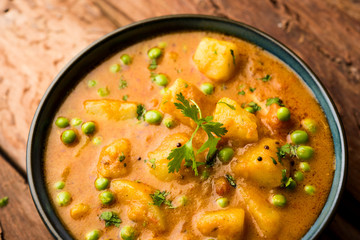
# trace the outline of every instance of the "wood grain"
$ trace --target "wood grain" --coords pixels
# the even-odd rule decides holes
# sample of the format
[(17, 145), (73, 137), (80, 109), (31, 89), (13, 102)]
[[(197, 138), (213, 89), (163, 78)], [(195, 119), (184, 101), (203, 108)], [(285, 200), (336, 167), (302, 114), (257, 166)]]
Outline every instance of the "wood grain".
[[(346, 192), (336, 216), (320, 239), (360, 239), (360, 224), (354, 219), (360, 219), (360, 155), (356, 153), (360, 146), (360, 84), (360, 0), (354, 0), (240, 0), (236, 1), (232, 0), (135, 0), (129, 1), (107, 0), (20, 0), (16, 1), (1, 0), (0, 8), (0, 152), (11, 165), (0, 158), (0, 194), (14, 194), (8, 207), (0, 210), (0, 240), (2, 235), (4, 239), (48, 239), (49, 235), (37, 217), (30, 198), (25, 181), (15, 170), (25, 173), (25, 150), (28, 131), (33, 115), (41, 97), (52, 80), (62, 67), (77, 53), (91, 42), (116, 28), (142, 19), (169, 14), (192, 13), (209, 14), (234, 19), (254, 26), (281, 41), (302, 58), (316, 73), (331, 95), (342, 117), (347, 135), (349, 150), (349, 172)], [(29, 226), (35, 226), (28, 230), (32, 235), (22, 236), (23, 225), (9, 222), (9, 218), (13, 213), (16, 221), (20, 219)], [(19, 195), (25, 201), (17, 201), (15, 193)]]

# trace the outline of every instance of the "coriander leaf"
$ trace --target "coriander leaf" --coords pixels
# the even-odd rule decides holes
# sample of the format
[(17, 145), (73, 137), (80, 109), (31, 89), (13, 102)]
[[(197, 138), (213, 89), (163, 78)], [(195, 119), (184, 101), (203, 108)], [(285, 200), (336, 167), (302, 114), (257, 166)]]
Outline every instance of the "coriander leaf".
[(236, 181), (230, 174), (226, 174), (225, 176), (228, 181), (230, 185), (231, 186), (235, 188), (236, 188), (237, 184), (236, 185)]
[(257, 89), (255, 88), (249, 87), (249, 89), (252, 93), (253, 92)]
[(219, 137), (223, 136), (224, 135), (228, 132), (224, 126), (223, 128), (223, 124), (219, 122), (206, 121), (208, 122), (201, 124), (201, 126), (203, 129), (208, 135), (208, 136), (212, 133)]
[(282, 176), (281, 183), (281, 187), (284, 187), (285, 186), (287, 181), (288, 181), (288, 179), (286, 175), (287, 171), (286, 169), (282, 169)]
[(285, 188), (290, 189), (294, 189), (296, 186), (296, 182), (291, 178), (293, 177), (289, 177), (285, 184)]
[(271, 158), (273, 162), (275, 166), (276, 164), (277, 166), (277, 161), (272, 157)]
[(128, 99), (128, 95), (125, 95), (121, 98), (125, 101), (129, 100)]
[(124, 161), (126, 157), (125, 156), (123, 152), (122, 151), (119, 157), (119, 161), (122, 162)]
[(217, 55), (217, 51), (215, 49), (214, 54)]
[(179, 148), (172, 149), (167, 159), (170, 160), (171, 160), (168, 164), (168, 169), (169, 173), (177, 172), (180, 170), (182, 161), (185, 159), (193, 160), (195, 157), (192, 145), (192, 138), (191, 141), (189, 141), (185, 144)]
[(140, 120), (141, 120), (146, 112), (145, 106), (143, 104), (139, 104), (138, 106), (137, 104), (137, 119)]
[(222, 101), (220, 101), (216, 104), (225, 104), (226, 105), (233, 110), (236, 110), (236, 108), (232, 105)]
[(99, 217), (100, 219), (105, 221), (105, 227), (113, 226), (120, 227), (120, 225), (122, 222), (122, 221), (116, 213), (111, 211), (109, 211), (101, 213), (100, 217)]
[(160, 206), (164, 203), (166, 202), (166, 198), (170, 193), (171, 192), (157, 190), (152, 194), (150, 194), (151, 197), (153, 201), (153, 202), (149, 204), (153, 205)]
[(245, 95), (245, 91), (243, 90), (241, 91), (240, 92), (239, 90), (238, 95)]
[(150, 62), (149, 67), (148, 65), (148, 69), (153, 70), (155, 70), (157, 67), (157, 63), (156, 59), (152, 59)]
[(121, 77), (119, 85), (119, 89), (123, 89), (127, 87), (128, 85), (127, 86), (127, 81), (122, 78)]
[(258, 111), (261, 110), (261, 108), (262, 107), (258, 106), (258, 104), (254, 102), (251, 102), (247, 104), (248, 106), (253, 108), (256, 113)]
[(218, 143), (221, 138), (216, 138), (211, 134), (208, 135), (208, 140), (198, 149), (197, 153), (201, 153), (202, 152), (206, 149), (209, 148), (209, 150), (207, 154), (206, 160), (206, 164), (208, 165), (212, 165), (213, 163), (212, 161), (215, 154), (217, 150), (217, 148), (216, 148)]
[(156, 159), (153, 158), (148, 161), (152, 164), (151, 167), (151, 168), (156, 169), (156, 162), (155, 164), (156, 160)]
[(266, 76), (262, 78), (258, 78), (258, 80), (262, 80), (263, 82), (267, 82), (272, 78), (271, 75), (267, 74)]
[(191, 103), (187, 100), (185, 98), (182, 93), (178, 94), (177, 95), (177, 100), (181, 103), (174, 103), (177, 109), (180, 109), (183, 115), (192, 119), (196, 122), (198, 121), (199, 109), (195, 104), (189, 104)]
[(267, 99), (266, 104), (266, 106), (270, 106), (272, 104), (278, 104), (280, 106), (285, 106), (283, 103), (283, 101), (277, 97), (273, 98), (271, 98)]
[(155, 78), (158, 74), (154, 72), (151, 72), (150, 74), (150, 78), (153, 83), (155, 80)]
[(0, 208), (4, 207), (8, 204), (9, 198), (6, 196), (0, 199)]
[(230, 52), (232, 56), (233, 60), (233, 64), (236, 65), (235, 57), (234, 52), (234, 50), (232, 49), (230, 49)]

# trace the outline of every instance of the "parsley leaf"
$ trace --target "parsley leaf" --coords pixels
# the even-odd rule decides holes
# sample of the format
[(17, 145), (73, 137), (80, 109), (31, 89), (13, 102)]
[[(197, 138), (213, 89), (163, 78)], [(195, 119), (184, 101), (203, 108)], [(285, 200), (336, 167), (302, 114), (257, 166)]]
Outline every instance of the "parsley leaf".
[(262, 80), (263, 82), (267, 82), (272, 78), (271, 75), (267, 74), (266, 76), (262, 78), (258, 78), (258, 80)]
[(6, 196), (0, 199), (0, 208), (5, 207), (8, 203), (9, 198)]
[(235, 188), (236, 188), (237, 184), (236, 185), (236, 180), (233, 178), (234, 177), (229, 174), (226, 174), (225, 176), (228, 181), (230, 185), (231, 186)]
[(123, 89), (127, 87), (128, 86), (127, 81), (122, 78), (121, 78), (119, 82), (119, 89)]
[(253, 108), (254, 110), (254, 112), (256, 112), (262, 109), (261, 108), (257, 103), (256, 103), (252, 101), (253, 102), (251, 102), (247, 104), (248, 106)]
[(166, 201), (166, 197), (170, 194), (170, 192), (157, 190), (152, 194), (150, 194), (151, 197), (153, 201), (153, 202), (149, 204), (153, 205), (160, 206), (164, 203), (167, 205), (169, 205), (169, 201), (171, 206), (171, 201), (167, 200)]
[(234, 106), (222, 101), (221, 101), (216, 104), (225, 104), (226, 105), (233, 110), (237, 110), (236, 109)]
[(266, 106), (270, 106), (272, 104), (278, 104), (280, 106), (285, 106), (283, 103), (283, 101), (277, 97), (273, 98), (271, 98), (267, 99), (266, 104)]
[(235, 58), (234, 51), (233, 49), (230, 49), (230, 52), (232, 56), (233, 60), (233, 64), (236, 65), (236, 62)]
[(239, 90), (238, 95), (245, 95), (245, 91), (243, 90), (241, 91), (240, 92)]
[(101, 214), (99, 218), (105, 221), (105, 227), (113, 226), (120, 227), (120, 225), (122, 222), (122, 221), (116, 213), (111, 211), (107, 211), (102, 213)]
[[(168, 164), (168, 172), (170, 173), (179, 171), (181, 167), (182, 161), (185, 160), (185, 166), (191, 166), (197, 177), (198, 174), (198, 166), (205, 164), (205, 163), (196, 161), (196, 155), (202, 152), (208, 148), (209, 150), (207, 156), (207, 163), (212, 158), (217, 150), (216, 146), (221, 136), (225, 135), (227, 131), (220, 122), (213, 122), (213, 117), (209, 116), (202, 119), (202, 114), (200, 109), (198, 105), (192, 100), (187, 100), (182, 93), (176, 95), (179, 102), (174, 103), (177, 109), (180, 109), (183, 115), (190, 118), (197, 124), (196, 128), (188, 142), (182, 146), (178, 148), (172, 149), (167, 159), (171, 161)], [(208, 137), (207, 141), (201, 146), (195, 154), (192, 143), (192, 141), (197, 132), (201, 128), (207, 133)], [(215, 134), (218, 138), (214, 137)], [(193, 104), (189, 103), (192, 102)]]
[(144, 117), (144, 115), (146, 112), (145, 106), (143, 104), (139, 104), (138, 106), (137, 104), (137, 119), (140, 120)]

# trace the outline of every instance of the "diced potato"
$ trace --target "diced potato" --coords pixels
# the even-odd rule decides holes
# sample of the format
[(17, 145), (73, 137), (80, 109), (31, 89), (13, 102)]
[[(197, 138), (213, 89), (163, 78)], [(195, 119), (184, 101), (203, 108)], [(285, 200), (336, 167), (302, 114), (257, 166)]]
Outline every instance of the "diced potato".
[(125, 180), (116, 180), (111, 182), (111, 188), (116, 195), (117, 200), (119, 200), (120, 204), (124, 204), (129, 205), (128, 217), (131, 221), (142, 223), (146, 222), (148, 227), (155, 232), (161, 232), (166, 229), (165, 218), (162, 212), (158, 206), (150, 204), (152, 201), (150, 194), (154, 193), (155, 189), (143, 183), (138, 183), (133, 181)]
[(243, 109), (237, 102), (231, 99), (224, 97), (219, 100), (216, 106), (214, 113), (214, 121), (222, 123), (228, 131), (224, 137), (232, 139), (241, 145), (245, 145), (247, 143), (255, 142), (258, 140), (257, 121), (256, 117), (252, 114)]
[(233, 42), (223, 41), (211, 38), (203, 38), (199, 44), (194, 55), (193, 59), (199, 70), (209, 78), (215, 81), (226, 81), (234, 74), (238, 60), (239, 52), (238, 47)]
[(76, 220), (81, 218), (87, 214), (89, 213), (90, 207), (87, 205), (82, 203), (74, 205), (71, 209), (70, 212), (71, 217)]
[(150, 168), (150, 173), (162, 181), (170, 181), (181, 177), (179, 173), (168, 173), (168, 166), (169, 160), (167, 159), (172, 149), (175, 149), (180, 142), (181, 146), (185, 144), (189, 139), (188, 135), (181, 133), (177, 133), (172, 135), (167, 136), (162, 142), (160, 146), (154, 151), (149, 153), (148, 156), (150, 160), (146, 162)]
[[(252, 181), (258, 184), (259, 186), (272, 188), (280, 186), (282, 177), (282, 169), (288, 168), (288, 161), (283, 161), (284, 166), (278, 162), (278, 158), (276, 153), (277, 149), (280, 145), (276, 144), (276, 140), (268, 138), (264, 138), (259, 141), (256, 145), (252, 146), (243, 154), (237, 157), (237, 161), (233, 162), (232, 169), (236, 176), (243, 177)], [(274, 164), (274, 159), (278, 163)], [(259, 161), (259, 157), (262, 159)], [(268, 148), (264, 146), (268, 146)]]
[(217, 237), (218, 240), (227, 240), (242, 239), (243, 234), (244, 230), (244, 210), (240, 208), (228, 208), (230, 209), (206, 212), (200, 216), (197, 220), (197, 228), (203, 235), (213, 237)]
[(126, 175), (128, 171), (129, 166), (128, 166), (130, 155), (131, 146), (130, 142), (126, 139), (120, 139), (116, 140), (109, 145), (104, 147), (101, 151), (97, 167), (98, 172), (101, 176), (111, 178), (117, 178)]
[(258, 188), (242, 188), (241, 186), (237, 186), (247, 206), (248, 211), (254, 220), (260, 232), (259, 232), (261, 236), (270, 239), (276, 239), (276, 235), (279, 231), (281, 227), (281, 212), (269, 202), (265, 199), (268, 197), (262, 195), (258, 193)]
[(94, 115), (100, 116), (117, 121), (129, 119), (138, 117), (137, 116), (137, 104), (133, 103), (125, 102), (117, 100), (88, 100), (84, 102), (84, 107), (87, 113)]
[(184, 116), (181, 112), (181, 110), (177, 109), (174, 104), (175, 102), (179, 102), (176, 95), (182, 93), (186, 99), (191, 99), (195, 101), (199, 105), (201, 109), (204, 102), (204, 94), (198, 89), (194, 86), (188, 83), (182, 79), (177, 79), (174, 83), (163, 95), (162, 101), (160, 107), (162, 111), (171, 115), (182, 123), (186, 125), (191, 127), (195, 127), (196, 125), (193, 120), (188, 117)]

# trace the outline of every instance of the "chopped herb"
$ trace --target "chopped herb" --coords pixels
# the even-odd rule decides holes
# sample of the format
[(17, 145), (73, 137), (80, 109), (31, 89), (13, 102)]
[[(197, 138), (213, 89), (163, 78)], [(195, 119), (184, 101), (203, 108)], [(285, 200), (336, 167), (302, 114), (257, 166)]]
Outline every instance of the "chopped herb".
[(109, 89), (106, 87), (104, 88), (99, 88), (97, 92), (99, 96), (104, 97), (108, 96), (110, 93)]
[(119, 82), (119, 89), (123, 89), (127, 87), (128, 85), (127, 86), (127, 81), (122, 78), (121, 78)]
[[(196, 155), (202, 152), (207, 149), (209, 149), (206, 157), (207, 161), (211, 159), (214, 155), (217, 150), (216, 146), (221, 138), (227, 131), (220, 122), (213, 122), (213, 117), (209, 116), (202, 119), (202, 114), (200, 109), (198, 105), (192, 100), (187, 100), (181, 93), (176, 95), (179, 102), (174, 103), (177, 109), (180, 109), (183, 115), (190, 118), (197, 124), (196, 128), (188, 142), (178, 148), (172, 149), (167, 159), (171, 161), (168, 164), (168, 169), (169, 173), (176, 172), (180, 170), (183, 159), (187, 165), (191, 163), (192, 168), (196, 176), (198, 175), (198, 166), (205, 164), (202, 162), (196, 162)], [(207, 141), (198, 149), (195, 154), (192, 143), (193, 139), (197, 132), (201, 128), (207, 133), (208, 137)], [(193, 104), (189, 103), (192, 102)], [(213, 136), (216, 135), (217, 137)]]
[(249, 89), (252, 93), (253, 92), (257, 89), (255, 88), (249, 87)]
[(152, 164), (151, 167), (151, 168), (155, 169), (156, 168), (156, 164), (155, 163), (156, 159), (153, 158), (148, 161)]
[(232, 56), (233, 60), (233, 64), (236, 65), (236, 62), (235, 58), (234, 51), (233, 49), (230, 49), (230, 52)]
[(153, 201), (154, 202), (150, 203), (152, 205), (161, 206), (163, 203), (170, 207), (172, 207), (171, 201), (166, 199), (166, 197), (171, 193), (164, 191), (157, 190), (152, 194), (150, 194), (151, 197)]
[(153, 70), (155, 70), (157, 67), (157, 60), (155, 59), (151, 59), (150, 63), (148, 67), (148, 69)]
[(150, 72), (150, 78), (153, 83), (155, 80), (155, 78), (158, 74), (154, 72)]
[(272, 104), (278, 104), (280, 106), (285, 106), (283, 103), (283, 101), (277, 97), (273, 98), (271, 98), (267, 99), (266, 104), (266, 106), (270, 106)]
[(125, 95), (121, 98), (125, 101), (129, 100), (128, 99), (128, 95)]
[(215, 49), (214, 54), (217, 55), (217, 51)]
[(8, 204), (9, 198), (6, 196), (0, 199), (0, 208), (4, 207)]
[(226, 90), (227, 88), (228, 87), (224, 84), (222, 84), (221, 89), (222, 90)]
[(102, 213), (101, 214), (99, 218), (105, 221), (105, 227), (113, 226), (118, 227), (120, 227), (120, 225), (122, 222), (122, 221), (116, 213), (111, 211), (107, 211)]
[(236, 180), (233, 178), (234, 177), (229, 174), (226, 174), (225, 176), (230, 185), (231, 186), (235, 188), (236, 188), (237, 184), (236, 185)]
[(293, 177), (289, 177), (286, 183), (285, 184), (285, 188), (290, 189), (294, 189), (296, 186), (296, 182), (291, 178)]
[(262, 78), (258, 78), (258, 80), (262, 80), (263, 82), (267, 82), (272, 78), (271, 75), (267, 74), (266, 76)]
[(281, 183), (281, 187), (285, 187), (286, 183), (287, 183), (288, 179), (286, 175), (287, 171), (286, 169), (282, 169), (282, 176)]
[(245, 95), (245, 91), (243, 90), (241, 91), (240, 92), (239, 90), (238, 95)]
[(259, 105), (254, 102), (251, 102), (247, 104), (248, 106), (253, 108), (256, 113), (258, 111), (261, 110), (261, 108), (262, 107), (258, 106)]
[(275, 165), (277, 165), (277, 161), (272, 157), (271, 158), (272, 160)]
[(233, 110), (236, 110), (236, 108), (232, 105), (222, 101), (221, 101), (216, 104), (221, 104), (219, 103), (224, 104), (226, 105)]
[(120, 156), (119, 157), (119, 161), (122, 162), (124, 161), (126, 157), (125, 156), (123, 152), (122, 152)]
[(146, 112), (145, 106), (143, 104), (139, 104), (138, 106), (137, 104), (137, 119), (139, 120), (143, 119), (144, 115)]
[(243, 88), (245, 85), (243, 84), (239, 85), (238, 88), (239, 90)]

